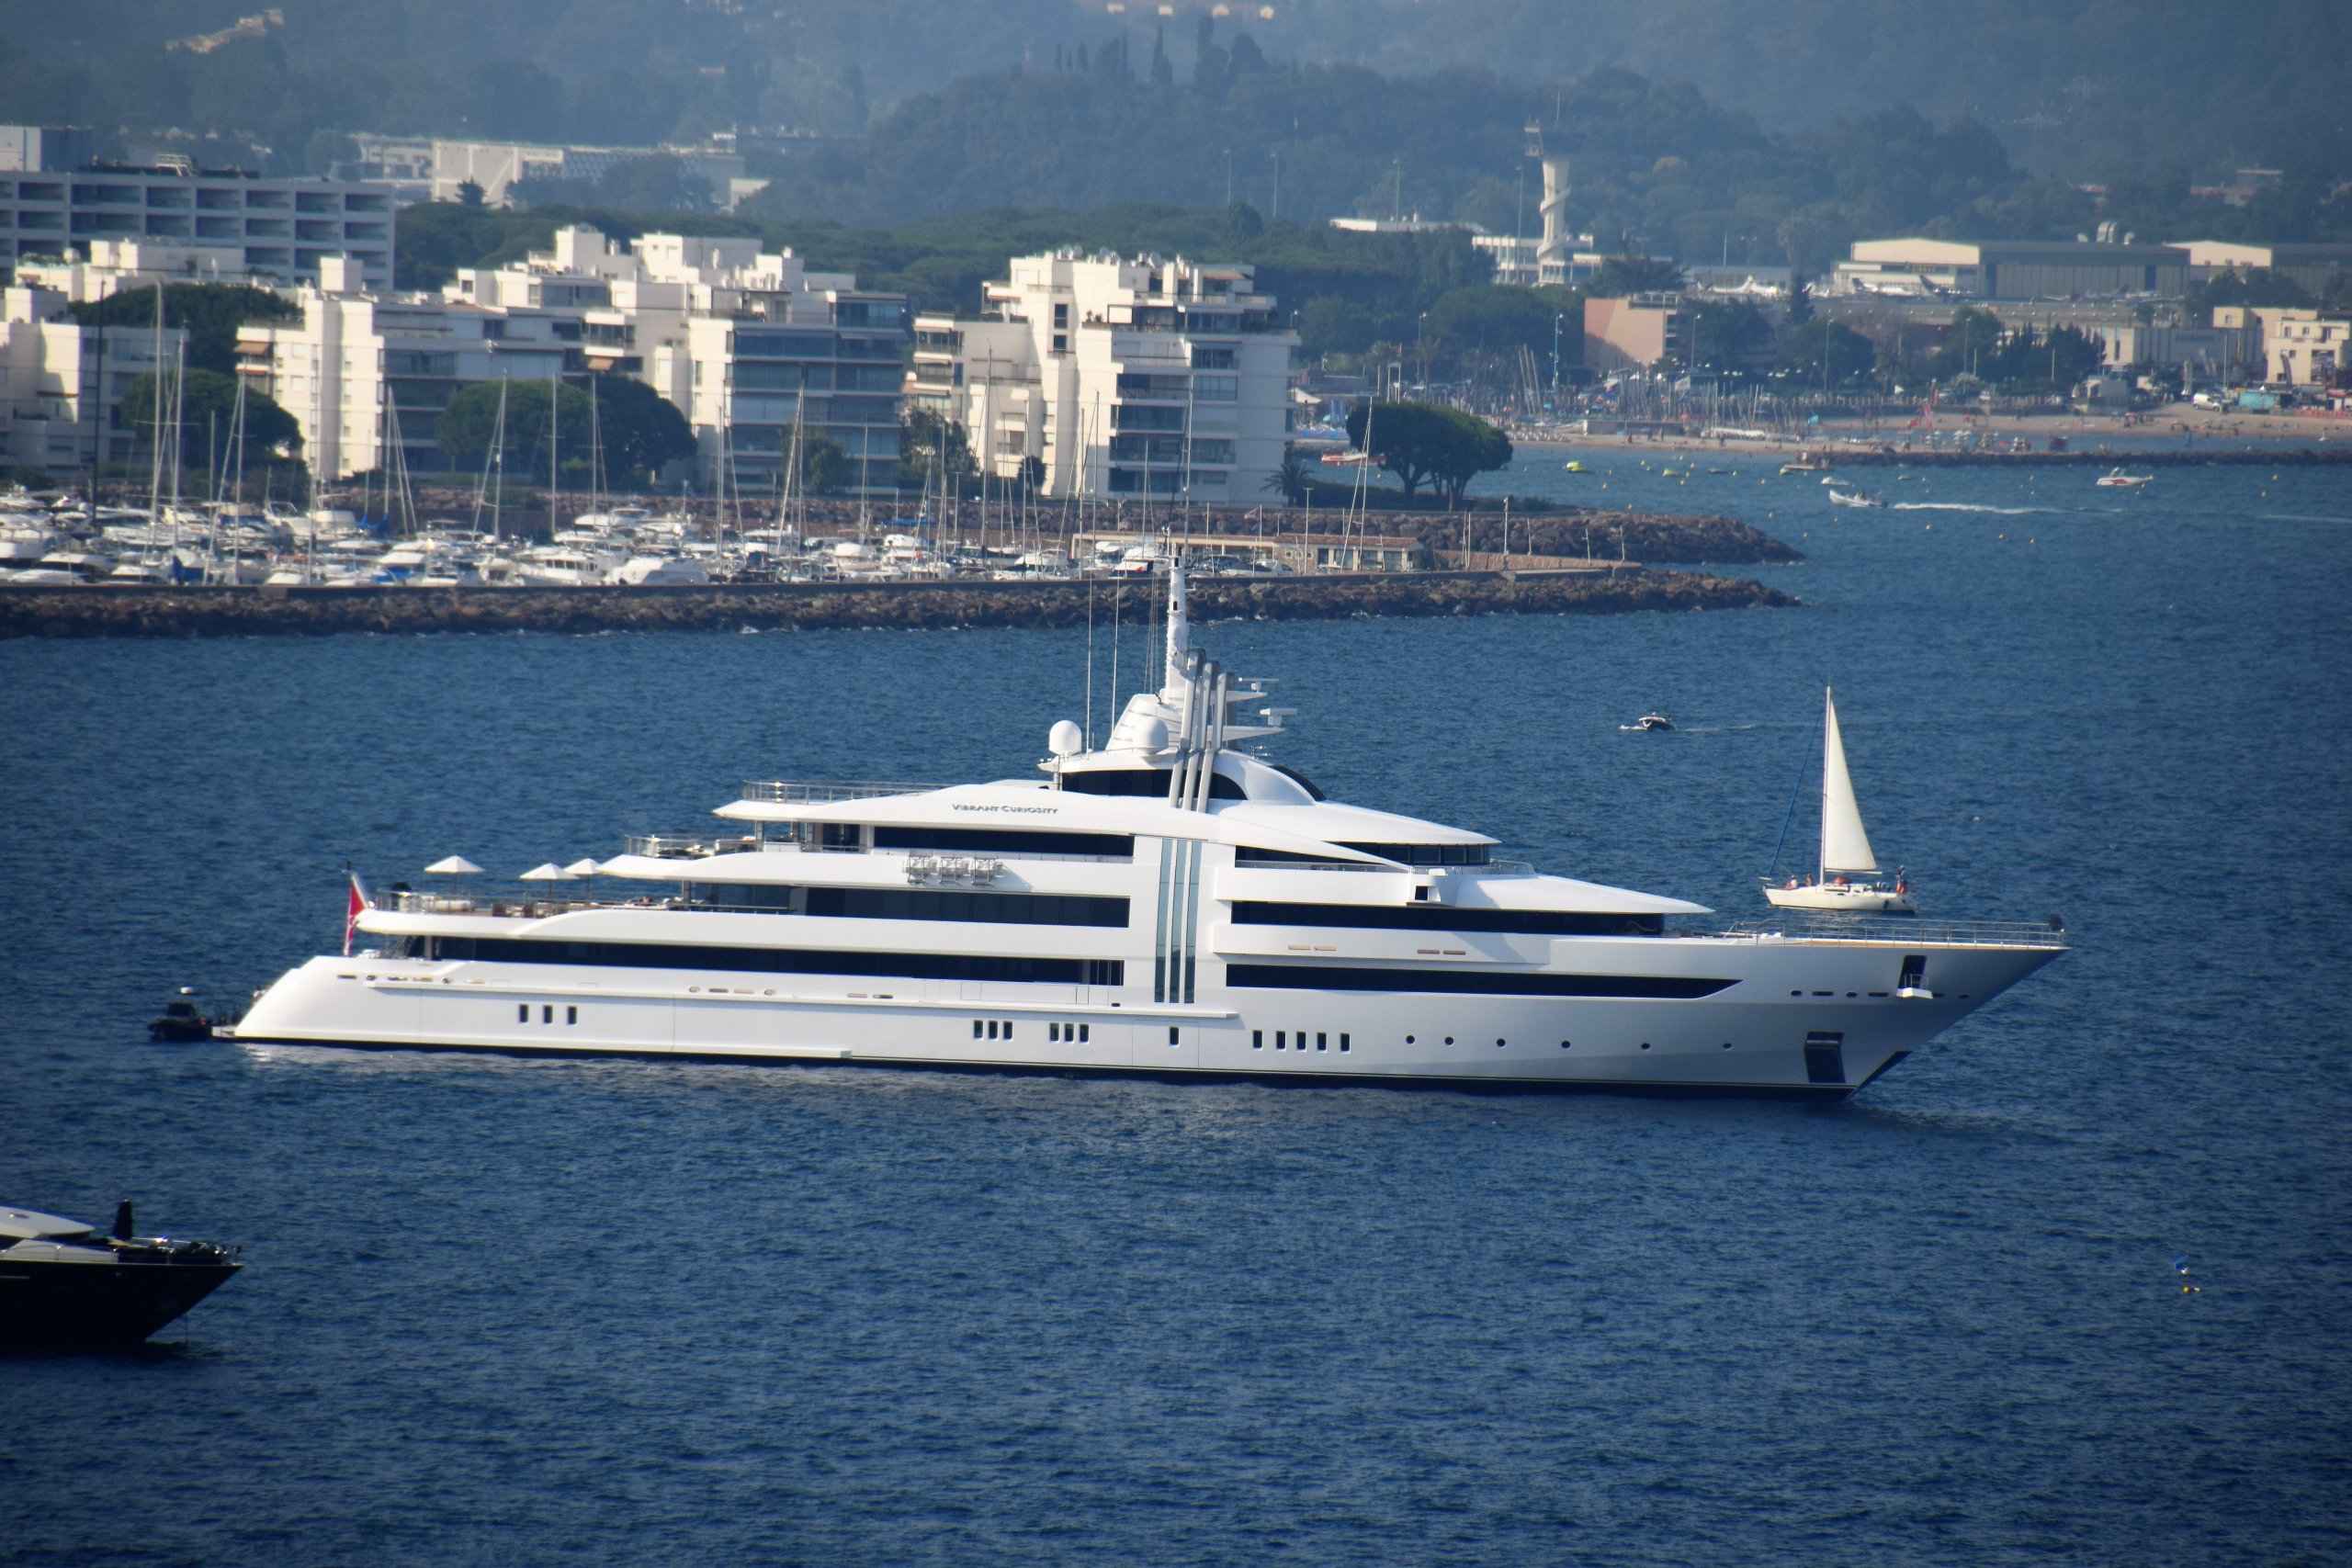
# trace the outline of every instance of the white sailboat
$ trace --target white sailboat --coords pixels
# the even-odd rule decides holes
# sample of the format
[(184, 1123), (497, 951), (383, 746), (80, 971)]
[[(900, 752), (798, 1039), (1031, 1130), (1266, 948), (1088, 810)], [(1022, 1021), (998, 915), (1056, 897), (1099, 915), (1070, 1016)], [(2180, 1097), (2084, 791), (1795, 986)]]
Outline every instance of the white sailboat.
[(1903, 876), (1884, 882), (1865, 830), (1849, 772), (1832, 693), (1826, 688), (1823, 772), (1817, 873), (1815, 878), (1774, 886), (1767, 879), (1763, 890), (1768, 901), (1777, 908), (1855, 913), (1917, 913), (1917, 903)]

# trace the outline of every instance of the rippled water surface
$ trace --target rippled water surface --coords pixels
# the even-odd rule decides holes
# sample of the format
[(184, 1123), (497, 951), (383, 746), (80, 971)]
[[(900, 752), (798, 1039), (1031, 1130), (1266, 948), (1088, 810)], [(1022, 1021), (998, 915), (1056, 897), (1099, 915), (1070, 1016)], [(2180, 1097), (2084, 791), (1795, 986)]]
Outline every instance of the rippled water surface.
[[(1008, 632), (0, 644), (0, 748), (17, 821), (0, 848), (0, 1198), (96, 1219), (132, 1193), (148, 1226), (243, 1243), (251, 1267), (141, 1355), (0, 1359), (1, 1556), (34, 1563), (399, 1561), (2323, 1562), (2352, 1557), (2344, 891), (2352, 865), (2352, 484), (2324, 470), (2167, 469), (2143, 492), (2096, 491), (2081, 469), (1868, 471), (1888, 510), (1837, 517), (1812, 479), (1755, 471), (1659, 478), (1620, 449), (1583, 479), (1530, 454), (1515, 488), (1746, 516), (1809, 552), (1763, 574), (1808, 605), (1778, 613), (1210, 626), (1204, 643), (1304, 711), (1278, 752), (1341, 796), (1483, 828), (1546, 867), (1694, 897), (1747, 916), (1833, 680), (1873, 840), (1922, 883), (1932, 913), (2069, 920), (2079, 949), (1841, 1108), (1313, 1089), (146, 1044), (141, 1023), (179, 983), (234, 995), (338, 939), (345, 859), (387, 882), (455, 852), (505, 874), (698, 820), (744, 777), (995, 777), (1026, 769), (1085, 690), (1078, 635)], [(1678, 716), (1674, 735), (1620, 733), (1652, 705)]]

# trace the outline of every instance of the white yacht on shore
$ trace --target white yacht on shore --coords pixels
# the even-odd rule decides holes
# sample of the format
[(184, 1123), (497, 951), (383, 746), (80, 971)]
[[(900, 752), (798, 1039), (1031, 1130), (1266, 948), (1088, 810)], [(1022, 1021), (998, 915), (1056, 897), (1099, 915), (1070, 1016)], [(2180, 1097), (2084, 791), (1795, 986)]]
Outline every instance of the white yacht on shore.
[(355, 914), (361, 953), (314, 958), (268, 987), (233, 1031), (239, 1041), (1209, 1077), (1844, 1097), (2064, 950), (2044, 927), (1930, 925), (1669, 931), (1668, 921), (1707, 915), (1696, 903), (1554, 875), (1492, 857), (1495, 840), (1475, 832), (1326, 799), (1302, 774), (1240, 748), (1281, 734), (1288, 713), (1190, 648), (1182, 570), (1170, 570), (1163, 685), (1135, 696), (1099, 749), (1069, 720), (1054, 725), (1039, 776), (950, 786), (753, 783), (720, 811), (723, 832), (640, 837), (593, 871), (603, 900), (482, 899), (408, 893)]

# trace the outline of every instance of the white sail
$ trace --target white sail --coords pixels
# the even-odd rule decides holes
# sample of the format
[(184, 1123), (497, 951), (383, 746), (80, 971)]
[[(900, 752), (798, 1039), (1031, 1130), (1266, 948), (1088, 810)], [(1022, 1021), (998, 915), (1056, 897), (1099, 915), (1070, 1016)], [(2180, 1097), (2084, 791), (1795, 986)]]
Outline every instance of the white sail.
[(1819, 868), (1824, 880), (1836, 874), (1874, 874), (1878, 868), (1863, 824), (1849, 776), (1832, 694), (1825, 691), (1826, 716)]

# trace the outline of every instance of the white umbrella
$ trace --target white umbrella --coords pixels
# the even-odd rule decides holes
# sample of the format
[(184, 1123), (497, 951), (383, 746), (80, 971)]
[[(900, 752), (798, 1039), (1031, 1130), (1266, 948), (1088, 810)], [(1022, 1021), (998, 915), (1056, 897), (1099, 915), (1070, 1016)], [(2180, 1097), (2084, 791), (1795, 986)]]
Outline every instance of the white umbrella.
[(520, 874), (518, 880), (548, 882), (571, 879), (576, 874), (551, 863), (546, 863)]
[(584, 857), (561, 869), (567, 875), (587, 879), (589, 883), (589, 898), (593, 903), (593, 879), (601, 868), (594, 859)]
[(482, 868), (462, 856), (451, 855), (424, 868), (426, 874), (455, 876), (482, 874)]

